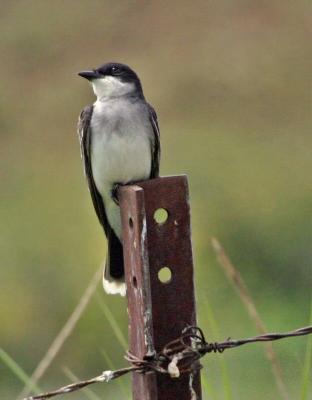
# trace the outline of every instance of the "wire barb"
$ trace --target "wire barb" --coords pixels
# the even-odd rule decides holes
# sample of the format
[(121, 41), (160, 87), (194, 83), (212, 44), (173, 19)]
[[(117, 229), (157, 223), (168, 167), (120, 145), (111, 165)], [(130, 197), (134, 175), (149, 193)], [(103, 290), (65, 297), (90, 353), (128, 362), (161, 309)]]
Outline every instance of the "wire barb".
[(245, 339), (233, 340), (229, 338), (223, 342), (207, 342), (203, 332), (198, 326), (189, 326), (183, 330), (180, 337), (168, 343), (161, 352), (152, 357), (145, 359), (141, 359), (127, 351), (125, 358), (132, 366), (113, 371), (105, 371), (100, 375), (91, 379), (71, 384), (50, 392), (25, 398), (22, 400), (43, 400), (51, 398), (58, 395), (74, 392), (94, 383), (105, 382), (109, 382), (131, 372), (148, 373), (154, 372), (158, 373), (167, 374), (173, 379), (177, 379), (183, 374), (193, 372), (201, 368), (198, 360), (209, 352), (221, 353), (225, 350), (241, 346), (249, 343), (275, 341), (286, 338), (302, 336), (312, 334), (312, 326), (303, 327), (296, 330), (284, 333), (269, 333)]

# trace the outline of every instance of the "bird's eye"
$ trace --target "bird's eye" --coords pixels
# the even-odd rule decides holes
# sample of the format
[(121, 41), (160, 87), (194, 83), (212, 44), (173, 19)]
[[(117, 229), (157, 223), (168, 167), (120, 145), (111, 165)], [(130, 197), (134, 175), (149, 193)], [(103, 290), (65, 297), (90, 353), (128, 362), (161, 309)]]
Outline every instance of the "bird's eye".
[(112, 66), (111, 69), (111, 73), (116, 75), (121, 73), (121, 69), (117, 66)]

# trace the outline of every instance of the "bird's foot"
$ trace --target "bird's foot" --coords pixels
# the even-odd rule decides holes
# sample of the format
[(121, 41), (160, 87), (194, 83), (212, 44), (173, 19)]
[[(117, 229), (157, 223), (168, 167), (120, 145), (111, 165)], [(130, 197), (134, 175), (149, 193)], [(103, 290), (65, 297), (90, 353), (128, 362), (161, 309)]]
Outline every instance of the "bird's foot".
[(136, 183), (135, 181), (130, 181), (125, 184), (119, 183), (114, 183), (111, 192), (111, 197), (115, 203), (115, 204), (119, 206), (118, 191), (118, 189), (122, 186), (128, 185), (132, 185)]
[(112, 188), (111, 193), (112, 200), (114, 201), (117, 206), (119, 206), (118, 191), (119, 187), (122, 186), (120, 183), (115, 183)]

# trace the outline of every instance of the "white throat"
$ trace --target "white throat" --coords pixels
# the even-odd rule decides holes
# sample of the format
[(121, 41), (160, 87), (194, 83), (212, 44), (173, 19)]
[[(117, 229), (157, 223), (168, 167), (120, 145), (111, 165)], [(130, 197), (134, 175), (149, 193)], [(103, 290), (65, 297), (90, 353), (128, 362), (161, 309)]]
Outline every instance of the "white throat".
[(124, 82), (117, 78), (112, 76), (105, 76), (105, 77), (93, 80), (91, 83), (95, 94), (97, 96), (97, 100), (102, 100), (111, 98), (118, 97), (128, 94), (134, 91), (135, 89), (134, 83)]

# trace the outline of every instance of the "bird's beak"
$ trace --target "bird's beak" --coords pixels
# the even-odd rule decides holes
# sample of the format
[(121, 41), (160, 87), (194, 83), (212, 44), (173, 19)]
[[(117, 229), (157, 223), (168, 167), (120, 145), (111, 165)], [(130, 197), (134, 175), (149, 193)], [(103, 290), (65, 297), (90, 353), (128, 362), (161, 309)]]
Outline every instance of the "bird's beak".
[(94, 80), (95, 79), (100, 78), (100, 73), (95, 70), (91, 71), (83, 71), (78, 73), (78, 75), (90, 81)]

